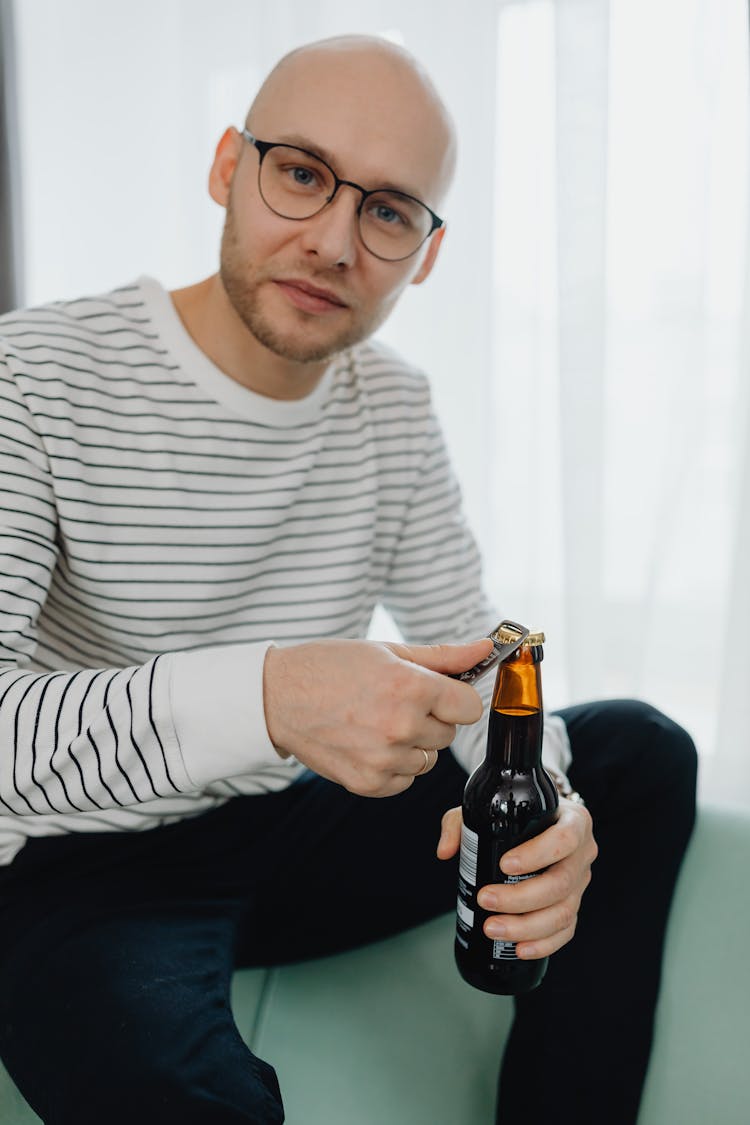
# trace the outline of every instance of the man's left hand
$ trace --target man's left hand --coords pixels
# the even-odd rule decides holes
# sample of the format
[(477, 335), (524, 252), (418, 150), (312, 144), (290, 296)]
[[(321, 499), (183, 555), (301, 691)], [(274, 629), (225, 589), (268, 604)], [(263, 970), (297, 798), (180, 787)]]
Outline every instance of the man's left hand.
[[(591, 865), (599, 852), (593, 834), (591, 816), (584, 806), (561, 798), (557, 822), (539, 835), (502, 855), (500, 866), (506, 875), (518, 875), (541, 871), (536, 877), (511, 884), (488, 884), (478, 891), (479, 906), (491, 913), (484, 923), (484, 933), (491, 938), (517, 942), (516, 953), (520, 959), (539, 959), (554, 952), (573, 938), (582, 896), (591, 879)], [(454, 856), (460, 847), (462, 810), (458, 806), (443, 814), (441, 835), (437, 850), (438, 858), (446, 860)]]

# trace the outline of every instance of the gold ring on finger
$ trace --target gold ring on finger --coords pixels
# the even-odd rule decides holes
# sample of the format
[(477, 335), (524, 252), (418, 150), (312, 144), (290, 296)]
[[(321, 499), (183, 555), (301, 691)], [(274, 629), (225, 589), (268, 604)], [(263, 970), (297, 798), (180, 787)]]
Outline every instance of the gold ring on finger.
[(420, 769), (416, 772), (415, 777), (420, 776), (424, 774), (429, 771), (430, 767), (430, 758), (428, 753), (424, 748), (420, 748), (424, 756), (424, 762)]

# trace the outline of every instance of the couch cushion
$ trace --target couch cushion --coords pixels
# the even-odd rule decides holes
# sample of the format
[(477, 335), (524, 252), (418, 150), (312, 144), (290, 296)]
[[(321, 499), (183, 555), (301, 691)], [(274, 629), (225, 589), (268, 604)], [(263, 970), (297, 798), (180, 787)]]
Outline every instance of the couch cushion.
[[(746, 1125), (750, 1118), (750, 953), (750, 892), (747, 881), (750, 870), (750, 816), (744, 812), (701, 807), (693, 837), (681, 872), (669, 925), (661, 998), (657, 1014), (655, 1050), (649, 1071), (638, 1125), (707, 1125)], [(637, 897), (634, 897), (634, 919), (637, 915)]]
[(453, 959), (454, 918), (452, 914), (375, 945), (311, 963), (298, 964), (275, 970), (253, 1048), (276, 1067), (283, 1093), (288, 1125), (419, 1125), (492, 1125), (499, 1062), (512, 1015), (512, 1000), (485, 995), (467, 986), (458, 975)]

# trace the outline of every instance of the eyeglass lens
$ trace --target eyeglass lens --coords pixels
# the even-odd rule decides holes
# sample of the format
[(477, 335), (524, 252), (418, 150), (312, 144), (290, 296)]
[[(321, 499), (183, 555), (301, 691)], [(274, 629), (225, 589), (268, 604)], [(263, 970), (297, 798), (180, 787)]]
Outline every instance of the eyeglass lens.
[[(261, 193), (267, 205), (283, 218), (301, 219), (312, 217), (328, 203), (335, 189), (335, 180), (329, 167), (314, 157), (292, 147), (276, 146), (267, 152), (261, 163), (259, 182)], [(432, 225), (431, 213), (419, 202), (396, 191), (383, 190), (367, 197), (359, 213), (360, 233), (364, 244), (371, 252), (384, 259), (395, 260), (408, 256), (420, 246), (430, 232)]]

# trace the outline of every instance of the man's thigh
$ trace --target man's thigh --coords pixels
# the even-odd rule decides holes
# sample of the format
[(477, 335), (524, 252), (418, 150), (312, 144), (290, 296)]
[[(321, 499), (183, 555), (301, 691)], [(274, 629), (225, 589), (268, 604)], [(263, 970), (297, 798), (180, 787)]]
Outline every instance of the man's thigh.
[(442, 813), (460, 802), (466, 776), (449, 751), (443, 751), (435, 768), (398, 797), (379, 800), (358, 797), (312, 774), (282, 793), (234, 799), (213, 813), (145, 833), (84, 835), (32, 841), (0, 879), (0, 1054), (23, 1093), (46, 1122), (131, 1121), (145, 1105), (164, 1103), (160, 1122), (203, 1120), (201, 1106), (207, 1098), (215, 1121), (282, 1120), (274, 1072), (248, 1052), (237, 1033), (229, 1010), (228, 987), (238, 951), (240, 964), (270, 964), (333, 952), (394, 933), (452, 908), (455, 901), (456, 863), (436, 860)]

